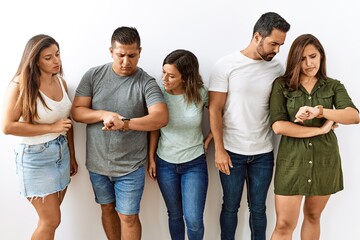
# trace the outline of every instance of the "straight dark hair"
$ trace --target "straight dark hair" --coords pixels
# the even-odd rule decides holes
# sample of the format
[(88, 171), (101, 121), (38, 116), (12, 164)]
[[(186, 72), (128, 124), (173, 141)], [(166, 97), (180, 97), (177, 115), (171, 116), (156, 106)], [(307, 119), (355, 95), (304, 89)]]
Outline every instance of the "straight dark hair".
[(308, 45), (313, 45), (320, 53), (321, 57), (319, 70), (316, 75), (316, 79), (327, 79), (326, 68), (326, 56), (325, 51), (321, 43), (316, 37), (311, 34), (303, 34), (296, 38), (292, 44), (290, 48), (289, 53), (287, 59), (287, 63), (285, 72), (283, 76), (286, 79), (289, 90), (297, 90), (300, 84), (301, 64), (302, 59), (304, 50)]
[[(40, 86), (40, 78), (41, 72), (38, 63), (41, 53), (44, 49), (49, 47), (55, 44), (60, 51), (59, 43), (53, 38), (47, 35), (43, 34), (39, 34), (34, 36), (30, 39), (28, 41), (23, 52), (21, 60), (15, 75), (12, 81), (15, 82), (14, 79), (18, 77), (20, 90), (19, 97), (15, 105), (20, 107), (22, 111), (22, 116), (25, 121), (33, 123), (36, 118), (38, 118), (37, 105), (37, 98), (39, 98), (44, 106), (50, 110), (51, 110), (46, 104), (44, 100), (41, 96), (39, 92)], [(61, 76), (63, 75), (63, 71), (61, 66), (59, 74), (57, 75)]]
[(123, 26), (118, 28), (113, 32), (111, 39), (111, 44), (113, 48), (115, 43), (116, 42), (126, 45), (130, 45), (136, 43), (139, 49), (141, 46), (141, 41), (140, 36), (136, 28), (132, 27), (129, 27)]

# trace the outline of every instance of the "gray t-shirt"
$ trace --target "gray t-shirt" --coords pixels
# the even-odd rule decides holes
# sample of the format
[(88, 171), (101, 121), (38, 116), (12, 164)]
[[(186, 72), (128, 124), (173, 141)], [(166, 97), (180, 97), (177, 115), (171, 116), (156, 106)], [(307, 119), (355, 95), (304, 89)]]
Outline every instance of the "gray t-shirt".
[[(116, 112), (125, 117), (132, 118), (142, 117), (148, 114), (147, 108), (158, 103), (165, 102), (162, 93), (155, 79), (140, 68), (132, 75), (123, 77), (116, 74), (112, 68), (112, 62), (107, 64), (89, 69), (84, 75), (76, 91), (76, 96), (87, 96), (92, 98), (91, 108), (95, 110), (104, 110)], [(108, 176), (122, 176), (134, 171), (143, 165), (147, 157), (147, 132), (143, 131), (102, 131), (103, 123), (99, 122), (87, 125), (86, 152), (86, 166), (89, 171)]]

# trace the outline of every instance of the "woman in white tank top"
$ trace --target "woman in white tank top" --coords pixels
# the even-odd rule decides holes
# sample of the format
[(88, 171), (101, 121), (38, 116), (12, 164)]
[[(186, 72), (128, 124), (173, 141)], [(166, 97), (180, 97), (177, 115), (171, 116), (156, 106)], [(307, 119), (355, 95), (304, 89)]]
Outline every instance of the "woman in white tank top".
[(67, 94), (66, 84), (62, 77), (61, 61), (58, 43), (51, 36), (41, 34), (33, 37), (26, 44), (20, 64), (14, 78), (9, 84), (5, 102), (4, 113), (2, 117), (2, 129), (4, 133), (22, 137), (21, 143), (15, 148), (17, 174), (19, 179), (20, 194), (28, 199), (34, 207), (39, 217), (38, 225), (30, 239), (54, 239), (55, 231), (60, 223), (60, 206), (65, 194), (71, 176), (75, 175), (78, 167), (76, 162), (73, 139), (72, 123), (70, 119), (71, 102)]

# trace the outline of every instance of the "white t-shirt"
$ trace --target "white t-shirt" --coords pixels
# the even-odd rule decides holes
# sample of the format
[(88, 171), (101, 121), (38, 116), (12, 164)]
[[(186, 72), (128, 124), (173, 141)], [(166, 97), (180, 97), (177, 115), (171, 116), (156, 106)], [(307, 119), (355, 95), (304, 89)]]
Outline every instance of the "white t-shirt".
[(238, 154), (247, 155), (252, 155), (265, 153), (273, 150), (272, 139), (272, 131), (269, 124), (269, 99), (273, 81), (277, 77), (283, 74), (283, 66), (276, 60), (268, 61), (251, 59), (245, 56), (239, 51), (237, 51), (221, 58), (215, 65), (210, 77), (209, 90), (210, 91), (227, 93), (227, 97), (223, 112), (223, 139), (225, 149)]

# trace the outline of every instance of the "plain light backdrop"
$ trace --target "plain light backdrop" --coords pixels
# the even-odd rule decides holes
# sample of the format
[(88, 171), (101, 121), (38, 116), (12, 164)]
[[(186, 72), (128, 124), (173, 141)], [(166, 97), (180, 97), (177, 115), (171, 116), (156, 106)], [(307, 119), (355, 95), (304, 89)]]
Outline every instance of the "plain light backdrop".
[[(0, 2), (0, 80), (1, 108), (8, 84), (16, 70), (27, 40), (34, 35), (42, 33), (52, 35), (60, 44), (63, 66), (69, 89), (71, 100), (82, 76), (88, 68), (112, 61), (109, 51), (111, 34), (118, 26), (132, 26), (137, 28), (142, 39), (142, 51), (139, 65), (161, 84), (162, 61), (167, 54), (175, 49), (184, 48), (196, 54), (200, 63), (201, 72), (206, 86), (213, 65), (218, 58), (229, 53), (242, 50), (250, 42), (253, 26), (262, 13), (270, 11), (278, 12), (292, 25), (286, 40), (277, 57), (284, 65), (291, 42), (300, 34), (311, 33), (318, 37), (324, 46), (327, 54), (328, 75), (343, 82), (356, 106), (360, 108), (359, 58), (360, 54), (358, 24), (360, 20), (360, 4), (355, 1), (347, 1), (305, 0), (296, 2), (284, 0), (264, 1), (260, 0), (244, 1), (237, 0), (207, 1), (140, 0), (128, 1), (116, 0), (100, 1), (47, 1), (43, 0), (23, 1), (14, 0)], [(345, 189), (331, 197), (322, 217), (321, 239), (327, 240), (358, 239), (360, 207), (359, 146), (360, 126), (340, 126), (336, 131), (339, 141), (344, 173)], [(100, 222), (100, 207), (95, 203), (85, 164), (85, 125), (77, 123), (74, 125), (77, 162), (79, 166), (79, 173), (73, 178), (62, 206), (62, 222), (56, 233), (56, 240), (97, 240), (106, 239)], [(13, 148), (19, 139), (0, 133), (1, 152), (0, 167), (0, 239), (18, 240), (29, 239), (37, 223), (37, 217), (35, 211), (28, 201), (19, 197), (17, 180), (13, 155)], [(166, 208), (156, 182), (151, 181), (146, 175), (146, 184), (141, 204), (142, 240), (164, 240), (169, 239)], [(217, 171), (214, 166), (212, 144), (208, 155), (209, 185), (205, 213), (205, 240), (220, 239), (219, 216), (222, 200), (222, 192)], [(236, 239), (250, 239), (246, 195), (244, 191), (239, 217)], [(268, 221), (267, 235), (269, 239), (275, 223), (273, 184), (269, 190), (267, 205)], [(209, 129), (207, 114), (203, 127), (205, 133)], [(298, 227), (294, 234), (294, 239), (299, 239), (300, 216)]]

